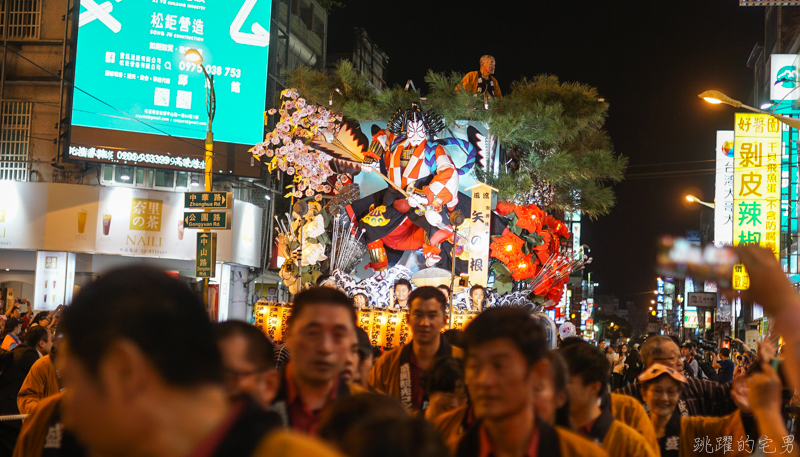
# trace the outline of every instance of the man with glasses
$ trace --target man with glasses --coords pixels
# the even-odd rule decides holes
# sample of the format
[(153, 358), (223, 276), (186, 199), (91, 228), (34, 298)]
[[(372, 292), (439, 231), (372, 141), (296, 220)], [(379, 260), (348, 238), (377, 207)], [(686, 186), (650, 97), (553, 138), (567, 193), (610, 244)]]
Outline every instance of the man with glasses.
[(233, 400), (248, 396), (260, 406), (265, 409), (269, 407), (276, 396), (280, 383), (280, 375), (276, 367), (273, 344), (261, 330), (242, 321), (226, 321), (215, 325), (214, 334), (222, 356), (226, 389)]
[[(704, 416), (724, 416), (734, 411), (736, 407), (730, 396), (731, 383), (720, 384), (716, 382), (694, 378), (688, 378), (680, 397), (676, 411), (681, 417)], [(682, 373), (684, 367), (679, 348), (671, 338), (664, 336), (656, 336), (647, 340), (641, 348), (641, 355), (644, 361), (645, 369), (656, 363), (660, 364)], [(635, 383), (614, 391), (617, 393), (630, 396), (642, 401), (640, 389), (641, 384)]]

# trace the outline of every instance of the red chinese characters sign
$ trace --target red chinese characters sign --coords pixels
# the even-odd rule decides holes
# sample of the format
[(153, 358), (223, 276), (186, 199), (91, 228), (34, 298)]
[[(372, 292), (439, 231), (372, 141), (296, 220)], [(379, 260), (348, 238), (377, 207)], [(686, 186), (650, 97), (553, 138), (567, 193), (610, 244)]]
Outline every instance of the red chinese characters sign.
[(781, 169), (781, 125), (777, 119), (765, 114), (736, 113), (734, 160), (734, 191), (733, 240), (735, 245), (755, 244), (770, 248), (778, 257), (780, 246), (780, 210), (781, 190), (780, 185)]

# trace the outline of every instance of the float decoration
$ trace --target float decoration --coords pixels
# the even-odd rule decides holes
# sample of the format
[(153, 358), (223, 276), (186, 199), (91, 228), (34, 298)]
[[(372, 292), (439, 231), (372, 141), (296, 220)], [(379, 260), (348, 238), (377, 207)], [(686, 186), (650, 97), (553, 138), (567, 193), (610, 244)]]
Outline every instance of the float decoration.
[(342, 116), (324, 108), (309, 104), (295, 89), (287, 89), (281, 92), (282, 105), (279, 110), (272, 109), (265, 113), (265, 124), (268, 116), (277, 113), (281, 116), (274, 129), (267, 134), (264, 141), (249, 150), (260, 161), (264, 155), (268, 158), (267, 165), (270, 172), (277, 168), (295, 178), (293, 188), (285, 197), (290, 198), (314, 197), (318, 202), (324, 193), (330, 193), (333, 189), (328, 183), (329, 178), (336, 174), (330, 167), (331, 156), (315, 150), (309, 146), (312, 140), (324, 131), (337, 132), (341, 126)]
[[(614, 192), (607, 184), (622, 180), (628, 160), (615, 152), (604, 127), (609, 106), (594, 87), (584, 84), (560, 81), (553, 75), (540, 75), (511, 83), (512, 90), (501, 99), (484, 100), (457, 88), (464, 75), (454, 72), (448, 75), (429, 71), (425, 77), (428, 87), (425, 95), (425, 108), (434, 110), (450, 123), (457, 119), (485, 123), (498, 143), (508, 151), (508, 160), (495, 168), (490, 157), (486, 170), (476, 168), (477, 179), (499, 190), (498, 197), (520, 204), (534, 204), (546, 210), (580, 211), (586, 216), (595, 217), (607, 214), (615, 203)], [(349, 62), (343, 61), (337, 64), (335, 70), (325, 73), (305, 67), (295, 69), (288, 76), (289, 85), (296, 88), (309, 99), (329, 106), (346, 117), (364, 122), (390, 119), (397, 107), (420, 101), (421, 93), (395, 86), (379, 92), (372, 90), (364, 76), (358, 74)]]
[(529, 291), (541, 303), (558, 302), (563, 292), (563, 287), (571, 272), (585, 264), (582, 258), (575, 260), (562, 253), (562, 249), (571, 235), (566, 225), (552, 216), (547, 214), (535, 205), (517, 205), (513, 203), (501, 201), (496, 206), (496, 214), (506, 217), (509, 225), (502, 235), (493, 237), (490, 247), (491, 268), (495, 274), (495, 287), (500, 295), (512, 292), (515, 288)]

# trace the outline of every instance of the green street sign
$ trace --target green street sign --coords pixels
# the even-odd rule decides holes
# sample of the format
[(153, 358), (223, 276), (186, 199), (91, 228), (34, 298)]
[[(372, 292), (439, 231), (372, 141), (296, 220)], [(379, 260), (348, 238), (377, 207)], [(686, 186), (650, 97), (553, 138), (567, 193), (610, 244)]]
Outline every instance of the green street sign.
[(212, 209), (231, 209), (233, 200), (231, 192), (187, 192), (185, 195), (185, 209), (192, 209), (194, 208), (201, 209), (209, 208)]
[(197, 234), (196, 253), (196, 277), (201, 278), (210, 278), (215, 276), (216, 252), (217, 233), (202, 232)]
[(196, 212), (184, 213), (184, 228), (201, 229), (217, 229), (226, 230), (230, 229), (231, 219), (228, 212), (211, 211), (207, 212)]

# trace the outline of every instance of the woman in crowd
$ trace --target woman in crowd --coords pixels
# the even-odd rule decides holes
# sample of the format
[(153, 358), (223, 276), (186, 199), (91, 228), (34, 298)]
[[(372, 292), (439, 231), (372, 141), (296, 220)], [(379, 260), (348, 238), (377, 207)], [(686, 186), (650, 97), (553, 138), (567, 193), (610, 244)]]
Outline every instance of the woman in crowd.
[(751, 414), (751, 403), (747, 396), (747, 390), (743, 379), (731, 391), (731, 396), (740, 410), (727, 416), (721, 417), (683, 417), (676, 411), (681, 392), (687, 381), (683, 375), (672, 368), (656, 363), (647, 368), (638, 378), (642, 385), (640, 389), (643, 401), (649, 406), (649, 414), (655, 430), (659, 445), (661, 457), (674, 457), (694, 455), (702, 448), (702, 453), (713, 452), (719, 443), (729, 443), (729, 452), (736, 452), (738, 441), (745, 441), (750, 437), (759, 436)]

